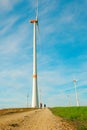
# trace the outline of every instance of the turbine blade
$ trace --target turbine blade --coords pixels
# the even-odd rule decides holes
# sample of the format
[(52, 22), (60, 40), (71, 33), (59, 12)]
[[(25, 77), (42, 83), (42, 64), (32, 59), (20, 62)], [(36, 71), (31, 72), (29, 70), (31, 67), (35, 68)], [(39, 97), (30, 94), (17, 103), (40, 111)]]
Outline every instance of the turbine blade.
[(37, 29), (39, 37), (40, 39), (40, 32), (39, 23), (37, 23)]
[(37, 22), (37, 33), (38, 37), (39, 49), (40, 53), (42, 53), (42, 52), (43, 48), (42, 50), (41, 39), (40, 30), (39, 26), (39, 22)]
[(36, 18), (38, 21), (38, 0), (36, 0)]

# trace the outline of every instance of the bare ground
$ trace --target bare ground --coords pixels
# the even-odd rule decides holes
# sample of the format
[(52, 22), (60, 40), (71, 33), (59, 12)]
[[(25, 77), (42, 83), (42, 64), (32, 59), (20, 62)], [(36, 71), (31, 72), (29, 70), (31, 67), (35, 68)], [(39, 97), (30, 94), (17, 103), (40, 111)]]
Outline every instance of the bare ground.
[(71, 123), (65, 121), (61, 118), (59, 117), (55, 117), (51, 112), (49, 109), (42, 109), (40, 110), (36, 110), (28, 112), (18, 113), (11, 114), (0, 116), (0, 130), (76, 130), (72, 124), (69, 124)]

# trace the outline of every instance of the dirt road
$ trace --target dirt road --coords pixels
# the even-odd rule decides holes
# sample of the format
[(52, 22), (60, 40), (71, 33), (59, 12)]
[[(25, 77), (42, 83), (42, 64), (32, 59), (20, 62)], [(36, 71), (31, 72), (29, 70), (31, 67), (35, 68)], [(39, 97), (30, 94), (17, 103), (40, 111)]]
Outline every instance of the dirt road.
[(64, 121), (59, 117), (55, 117), (50, 111), (49, 109), (44, 109), (40, 110), (37, 110), (29, 112), (18, 113), (12, 114), (4, 115), (0, 117), (0, 130), (76, 130), (73, 126), (68, 123)]

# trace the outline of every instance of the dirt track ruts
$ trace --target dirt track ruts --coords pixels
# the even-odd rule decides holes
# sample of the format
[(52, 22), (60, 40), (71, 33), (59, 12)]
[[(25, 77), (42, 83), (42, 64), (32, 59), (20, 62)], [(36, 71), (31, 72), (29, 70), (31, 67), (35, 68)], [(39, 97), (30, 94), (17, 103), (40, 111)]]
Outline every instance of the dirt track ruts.
[(61, 118), (59, 117), (55, 117), (51, 112), (49, 109), (42, 109), (40, 110), (36, 110), (29, 112), (17, 113), (11, 114), (0, 116), (0, 130), (76, 130), (71, 124), (65, 121)]

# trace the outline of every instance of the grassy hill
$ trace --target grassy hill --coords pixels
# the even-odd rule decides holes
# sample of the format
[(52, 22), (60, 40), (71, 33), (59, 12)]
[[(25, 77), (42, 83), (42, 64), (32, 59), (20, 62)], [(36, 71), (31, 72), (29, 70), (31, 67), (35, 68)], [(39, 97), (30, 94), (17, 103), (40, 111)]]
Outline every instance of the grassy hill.
[(59, 116), (65, 119), (65, 120), (72, 121), (73, 125), (75, 125), (77, 129), (78, 130), (87, 130), (87, 107), (53, 107), (55, 108), (50, 108), (50, 109), (54, 115), (55, 114), (57, 116)]

